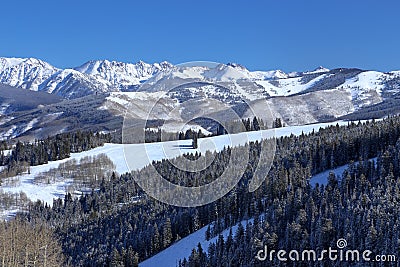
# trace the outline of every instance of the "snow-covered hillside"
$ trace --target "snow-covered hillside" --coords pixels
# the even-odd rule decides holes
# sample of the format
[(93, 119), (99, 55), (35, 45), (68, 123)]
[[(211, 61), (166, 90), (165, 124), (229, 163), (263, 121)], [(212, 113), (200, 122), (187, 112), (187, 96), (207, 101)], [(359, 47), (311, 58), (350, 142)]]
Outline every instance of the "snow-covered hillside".
[(302, 83), (302, 77), (288, 78), (282, 79), (278, 79), (273, 83), (267, 80), (259, 80), (255, 82), (262, 86), (267, 91), (269, 95), (274, 96), (287, 96), (300, 93), (306, 90), (311, 87), (315, 83), (324, 79), (328, 74), (323, 74), (325, 75), (321, 75), (307, 83)]
[(58, 95), (62, 96), (69, 99), (76, 98), (84, 96), (95, 93), (102, 93), (114, 91), (118, 91), (111, 83), (104, 79), (99, 77), (95, 78), (93, 76), (86, 74), (80, 72), (72, 69), (66, 69), (58, 71), (39, 86), (39, 90)]
[(1, 83), (21, 88), (37, 91), (42, 83), (58, 71), (58, 69), (43, 61), (38, 59), (30, 58), (23, 59), (21, 58), (0, 58), (0, 83)]
[[(344, 172), (346, 170), (349, 168), (350, 164), (346, 164), (346, 165), (336, 167), (336, 168), (329, 170), (324, 171), (315, 175), (310, 178), (310, 185), (314, 187), (318, 184), (321, 185), (325, 185), (325, 187), (328, 183), (328, 178), (331, 173), (333, 173), (339, 180), (341, 179)], [(376, 163), (377, 158), (375, 157), (376, 158), (369, 159), (369, 161)], [(358, 166), (358, 162), (357, 162), (353, 165)]]
[(51, 205), (53, 198), (57, 198), (65, 194), (70, 181), (66, 180), (61, 182), (45, 184), (34, 184), (34, 177), (39, 174), (59, 166), (60, 164), (72, 159), (79, 160), (87, 156), (94, 156), (102, 154), (106, 154), (114, 163), (116, 167), (116, 171), (121, 174), (130, 171), (126, 163), (124, 153), (124, 146), (129, 146), (129, 152), (137, 156), (133, 164), (130, 163), (131, 170), (138, 170), (150, 164), (154, 160), (171, 159), (186, 153), (191, 153), (200, 152), (204, 155), (206, 151), (221, 151), (227, 146), (238, 146), (250, 141), (260, 140), (274, 135), (277, 137), (302, 134), (320, 130), (319, 128), (337, 124), (344, 125), (348, 123), (343, 121), (328, 123), (321, 123), (309, 125), (286, 127), (261, 131), (247, 132), (236, 134), (202, 138), (198, 139), (198, 149), (190, 149), (192, 140), (184, 140), (154, 143), (140, 144), (105, 144), (104, 146), (95, 148), (91, 150), (78, 153), (72, 153), (70, 158), (51, 162), (43, 165), (35, 166), (31, 166), (29, 174), (24, 174), (10, 179), (19, 181), (14, 185), (4, 185), (0, 187), (5, 192), (10, 192), (14, 193), (21, 192), (25, 192), (28, 198), (33, 201), (40, 200)]
[[(62, 106), (54, 106), (50, 109), (41, 109), (38, 113), (34, 106), (26, 117), (36, 117), (36, 122), (44, 122), (32, 125), (31, 131), (26, 131), (28, 122), (21, 120), (21, 113), (16, 116), (10, 113), (9, 103), (0, 100), (0, 110), (11, 117), (0, 120), (0, 139), (15, 137), (31, 134), (31, 138), (40, 138), (47, 134), (54, 134), (54, 123), (46, 123), (47, 110), (54, 110), (53, 113), (64, 112), (63, 125), (60, 130), (68, 129), (72, 131), (79, 127), (73, 121), (99, 111), (103, 112), (98, 117), (103, 120), (102, 130), (115, 130), (115, 121), (128, 111), (138, 120), (168, 120), (170, 131), (176, 130), (173, 126), (187, 120), (192, 114), (204, 117), (213, 116), (217, 121), (226, 122), (236, 120), (237, 116), (231, 116), (229, 110), (235, 110), (240, 118), (250, 118), (257, 116), (270, 123), (275, 118), (280, 118), (285, 125), (299, 125), (343, 119), (378, 118), (400, 112), (400, 100), (396, 97), (400, 92), (400, 71), (387, 72), (367, 71), (356, 69), (335, 69), (331, 70), (321, 67), (311, 71), (286, 73), (280, 70), (262, 71), (250, 71), (244, 66), (235, 63), (221, 64), (206, 62), (196, 62), (180, 65), (173, 65), (167, 62), (149, 64), (141, 61), (133, 64), (107, 60), (91, 61), (73, 69), (58, 69), (43, 61), (31, 58), (0, 58), (0, 83), (22, 88), (49, 93), (69, 99), (74, 103), (64, 101)], [(67, 105), (81, 107), (77, 112), (69, 112)], [(208, 130), (210, 125), (192, 125)], [(88, 96), (97, 99), (89, 104)], [(154, 103), (158, 103), (157, 109), (152, 109)], [(96, 120), (89, 120), (92, 125)], [(256, 115), (251, 110), (257, 110)]]
[(41, 60), (32, 58), (3, 58), (0, 58), (0, 83), (10, 85), (15, 87), (37, 91), (42, 91), (55, 94), (69, 99), (84, 96), (89, 94), (100, 93), (124, 90), (133, 90), (142, 82), (150, 78), (155, 74), (172, 68), (171, 63), (165, 62), (150, 64), (140, 61), (135, 64), (104, 60), (102, 61), (90, 61), (80, 66), (73, 69), (59, 69)]
[[(143, 261), (139, 265), (139, 267), (150, 267), (154, 266), (177, 267), (176, 263), (185, 258), (188, 259), (194, 249), (197, 249), (199, 242), (203, 250), (207, 250), (211, 243), (215, 243), (218, 237), (211, 238), (210, 240), (206, 240), (206, 231), (209, 226), (208, 224), (195, 232), (185, 237), (153, 256)], [(313, 188), (317, 184), (326, 186), (328, 182), (328, 178), (331, 173), (335, 174), (340, 179), (343, 173), (350, 166), (348, 164), (335, 168), (335, 169), (322, 172), (310, 178), (310, 183)], [(254, 222), (254, 218), (250, 218), (250, 219), (242, 221), (230, 228), (223, 230), (221, 234), (226, 242), (226, 240), (231, 230), (234, 237), (239, 225), (247, 226), (245, 225)], [(375, 162), (376, 158), (370, 159)], [(260, 218), (264, 216), (265, 215), (261, 215)]]
[[(167, 62), (150, 64), (142, 61), (135, 63), (127, 63), (104, 60), (95, 60), (89, 61), (78, 67), (64, 70), (56, 68), (42, 60), (31, 58), (0, 58), (0, 83), (31, 90), (39, 90), (60, 95), (66, 98), (76, 98), (81, 96), (98, 92), (127, 91), (135, 91), (139, 90), (144, 92), (167, 91), (178, 85), (195, 81), (200, 82), (221, 83), (231, 90), (233, 95), (237, 94), (246, 99), (257, 99), (267, 96), (288, 96), (319, 90), (326, 90), (338, 88), (345, 90), (351, 94), (356, 106), (360, 107), (376, 103), (379, 99), (389, 83), (393, 89), (393, 82), (397, 84), (400, 76), (398, 72), (385, 73), (373, 71), (365, 71), (353, 69), (341, 69), (331, 70), (321, 67), (311, 71), (286, 73), (280, 70), (252, 71), (241, 65), (233, 63), (223, 64), (213, 64), (191, 63), (175, 66)], [(242, 85), (242, 90), (235, 90), (237, 82), (247, 82), (246, 86)], [(371, 102), (370, 95), (374, 95), (375, 100)]]
[(134, 64), (129, 63), (125, 63), (114, 61), (103, 60), (101, 61), (98, 60), (94, 61), (90, 61), (74, 69), (82, 73), (88, 74), (97, 78), (103, 79), (111, 83), (113, 86), (122, 90), (127, 90), (131, 87), (140, 84), (154, 75), (159, 72), (166, 71), (173, 67), (171, 63), (165, 62), (150, 64), (140, 61)]
[[(198, 244), (200, 243), (201, 247), (206, 250), (211, 243), (215, 243), (217, 241), (218, 237), (211, 238), (210, 240), (205, 240), (205, 234), (207, 230), (208, 225), (195, 232), (182, 239), (150, 258), (140, 263), (138, 267), (152, 267), (156, 266), (171, 267), (176, 267), (178, 261), (184, 258), (188, 259), (193, 249), (197, 249)], [(234, 236), (240, 224), (244, 226), (249, 223), (253, 223), (255, 219), (250, 219), (248, 220), (244, 220), (230, 228), (221, 232), (222, 237), (223, 235), (225, 242), (231, 230)]]
[[(141, 267), (148, 267), (161, 265), (165, 267), (175, 267), (177, 262), (185, 258), (188, 259), (194, 249), (197, 249), (199, 242), (204, 251), (207, 249), (211, 243), (215, 243), (218, 237), (215, 237), (209, 240), (205, 238), (208, 225), (204, 226), (204, 227), (180, 240), (146, 260), (142, 261), (139, 265)], [(314, 187), (317, 184), (326, 186), (328, 182), (328, 178), (331, 173), (335, 174), (339, 179), (342, 177), (344, 171), (349, 168), (349, 164), (341, 166), (334, 169), (325, 171), (310, 177), (310, 185)], [(234, 226), (223, 231), (221, 233), (225, 241), (231, 229), (234, 236), (239, 226), (239, 223)], [(244, 226), (249, 223), (253, 223), (255, 218), (250, 218), (250, 219), (239, 222)], [(377, 157), (370, 160), (376, 162)], [(354, 164), (357, 166), (358, 162)]]

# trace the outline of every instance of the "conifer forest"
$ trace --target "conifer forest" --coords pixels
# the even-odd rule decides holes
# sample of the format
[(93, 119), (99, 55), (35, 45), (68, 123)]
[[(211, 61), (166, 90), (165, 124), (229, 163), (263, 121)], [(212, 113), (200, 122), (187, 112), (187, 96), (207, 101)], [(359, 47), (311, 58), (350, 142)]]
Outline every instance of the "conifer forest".
[[(148, 167), (129, 173), (119, 174), (115, 172), (103, 173), (103, 177), (93, 184), (89, 192), (77, 196), (70, 193), (50, 203), (26, 201), (24, 211), (17, 213), (14, 219), (0, 224), (0, 266), (134, 266), (206, 226), (205, 240), (213, 240), (208, 247), (202, 247), (200, 243), (188, 256), (177, 261), (178, 267), (208, 266), (396, 266), (397, 262), (389, 262), (379, 265), (375, 262), (340, 262), (327, 259), (295, 262), (284, 262), (275, 257), (266, 263), (256, 258), (257, 252), (265, 246), (270, 250), (319, 250), (335, 246), (338, 239), (345, 238), (347, 246), (362, 251), (367, 249), (375, 253), (400, 257), (400, 116), (392, 116), (382, 120), (362, 122), (350, 122), (344, 126), (335, 125), (306, 134), (277, 138), (275, 155), (271, 169), (260, 187), (254, 192), (248, 192), (248, 184), (253, 174), (253, 165), (258, 161), (261, 142), (249, 142), (250, 153), (249, 164), (238, 184), (227, 194), (213, 203), (197, 207), (186, 208), (167, 205), (147, 195), (135, 181), (135, 176), (148, 176)], [(74, 134), (64, 134), (31, 143), (16, 143), (8, 157), (1, 152), (2, 178), (50, 160), (66, 158), (70, 153), (89, 149), (110, 141), (110, 136), (88, 132), (78, 132)], [(199, 173), (180, 172), (175, 170), (169, 161), (152, 162), (160, 174), (164, 173), (172, 182), (192, 186), (209, 183), (220, 174), (231, 157), (240, 155), (231, 152), (237, 148), (226, 147), (223, 151), (215, 152), (215, 160), (211, 167)], [(310, 180), (315, 175), (341, 166), (347, 166), (342, 174), (327, 172), (327, 184), (311, 184)], [(1, 146), (2, 151), (10, 148), (4, 141)], [(227, 236), (222, 236), (222, 231), (230, 231)], [(184, 157), (201, 157), (193, 154)]]

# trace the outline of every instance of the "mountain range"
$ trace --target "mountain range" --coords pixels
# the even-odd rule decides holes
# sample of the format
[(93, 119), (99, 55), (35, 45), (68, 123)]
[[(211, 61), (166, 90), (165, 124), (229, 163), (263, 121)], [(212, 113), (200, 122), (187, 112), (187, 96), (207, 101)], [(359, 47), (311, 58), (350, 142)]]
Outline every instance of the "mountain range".
[[(139, 123), (148, 120), (163, 122), (167, 130), (179, 131), (178, 124), (189, 120), (191, 116), (210, 116), (219, 121), (227, 121), (236, 119), (226, 111), (234, 109), (240, 117), (250, 117), (254, 114), (265, 114), (265, 119), (270, 119), (267, 113), (274, 118), (281, 118), (285, 125), (295, 125), (342, 119), (355, 119), (376, 118), (399, 113), (400, 71), (384, 72), (347, 68), (329, 69), (322, 67), (309, 71), (286, 73), (280, 70), (264, 71), (251, 71), (236, 63), (220, 64), (210, 64), (196, 63), (176, 65), (166, 62), (150, 64), (140, 61), (136, 63), (127, 63), (104, 60), (94, 60), (77, 67), (65, 69), (59, 69), (44, 61), (33, 58), (0, 58), (0, 124), (0, 134), (3, 139), (21, 136), (35, 138), (79, 128), (96, 130), (113, 131), (121, 127), (123, 114), (128, 110)], [(211, 126), (203, 122), (189, 122), (201, 126), (205, 131)], [(25, 93), (12, 94), (25, 88)]]

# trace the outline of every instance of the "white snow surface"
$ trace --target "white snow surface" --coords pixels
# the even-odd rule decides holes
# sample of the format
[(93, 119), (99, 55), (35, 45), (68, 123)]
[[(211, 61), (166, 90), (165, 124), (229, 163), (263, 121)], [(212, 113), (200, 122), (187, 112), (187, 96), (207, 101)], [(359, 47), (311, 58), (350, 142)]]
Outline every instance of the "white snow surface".
[[(227, 86), (232, 90), (222, 95), (215, 88), (204, 93), (208, 96), (216, 96), (226, 99), (240, 97), (252, 100), (263, 98), (268, 95), (273, 96), (291, 96), (305, 91), (319, 81), (334, 74), (322, 66), (312, 71), (286, 73), (280, 70), (258, 71), (250, 71), (243, 66), (234, 63), (213, 65), (192, 64), (180, 65), (175, 66), (167, 62), (163, 62), (151, 64), (140, 61), (136, 63), (128, 63), (105, 60), (93, 60), (73, 69), (58, 69), (46, 62), (33, 58), (0, 58), (0, 83), (31, 90), (37, 90), (59, 95), (66, 98), (75, 98), (98, 92), (105, 93), (120, 91), (144, 91), (145, 93), (157, 91), (168, 90), (185, 83), (198, 82), (219, 83), (223, 86)], [(351, 112), (355, 110), (382, 102), (385, 90), (394, 95), (400, 91), (398, 84), (399, 70), (386, 73), (375, 71), (364, 71), (355, 77), (347, 79), (344, 84), (321, 92), (326, 92), (332, 89), (339, 89), (349, 94), (349, 99), (354, 107), (350, 109), (341, 110), (341, 112)], [(308, 81), (307, 75), (312, 75), (313, 80)], [(243, 89), (237, 84), (245, 84)], [(248, 89), (253, 85), (254, 89)], [(107, 109), (106, 106), (99, 109)]]
[(204, 77), (205, 77), (211, 80), (223, 82), (235, 81), (241, 79), (249, 79), (248, 71), (246, 70), (241, 69), (222, 64), (219, 64), (219, 65), (206, 71), (203, 73)]
[[(342, 177), (342, 175), (345, 170), (348, 169), (350, 164), (344, 164), (346, 165), (336, 167), (336, 168), (324, 171), (315, 175), (310, 178), (310, 185), (314, 188), (317, 183), (320, 185), (324, 185), (326, 186), (328, 182), (328, 178), (330, 173), (334, 173), (339, 181)], [(371, 161), (376, 162), (377, 158), (373, 158), (368, 161)], [(356, 167), (358, 164), (358, 162), (356, 162), (355, 165)]]
[(7, 132), (4, 133), (1, 137), (2, 140), (9, 138), (15, 138), (16, 136), (15, 129), (16, 131), (17, 127), (16, 125), (12, 125)]
[[(66, 181), (50, 184), (33, 184), (34, 178), (37, 174), (47, 171), (52, 168), (56, 168), (60, 163), (65, 162), (71, 159), (80, 159), (86, 156), (93, 156), (105, 153), (116, 165), (116, 171), (121, 174), (133, 170), (138, 170), (150, 164), (154, 160), (171, 159), (186, 153), (191, 153), (200, 152), (203, 154), (207, 151), (220, 151), (229, 146), (236, 146), (243, 145), (248, 142), (268, 138), (274, 135), (277, 137), (293, 135), (300, 135), (303, 131), (305, 134), (314, 131), (318, 131), (320, 127), (325, 127), (331, 125), (344, 125), (348, 123), (344, 121), (337, 121), (337, 122), (285, 127), (260, 131), (247, 132), (236, 134), (202, 138), (198, 139), (198, 149), (188, 149), (186, 147), (191, 145), (192, 140), (183, 140), (142, 144), (105, 144), (104, 146), (95, 148), (91, 150), (78, 153), (72, 153), (70, 158), (50, 162), (44, 165), (34, 166), (30, 167), (30, 174), (25, 174), (17, 176), (19, 183), (15, 186), (0, 186), (6, 192), (25, 192), (28, 198), (33, 201), (40, 200), (51, 205), (54, 198), (62, 196), (66, 193), (66, 188), (70, 181)], [(128, 146), (129, 152), (137, 156), (134, 164), (130, 164), (131, 170), (127, 166), (124, 153), (124, 146)]]
[[(169, 123), (165, 123), (161, 128), (161, 130), (173, 133), (178, 131), (181, 132), (185, 133), (187, 130), (191, 130), (197, 132), (201, 131), (204, 135), (212, 135), (212, 133), (200, 126), (195, 124), (187, 124)], [(159, 129), (157, 128), (151, 128), (152, 130), (156, 131)]]
[(28, 131), (33, 128), (33, 127), (38, 121), (38, 119), (37, 118), (33, 118), (30, 122), (29, 120), (29, 123), (28, 123), (23, 131), (24, 132)]
[(309, 71), (303, 73), (305, 74), (309, 74), (322, 73), (329, 72), (330, 70), (322, 66), (319, 66), (319, 67), (312, 71)]
[(16, 58), (14, 57), (10, 58), (0, 57), (0, 72), (7, 68), (12, 67), (19, 64), (25, 60), (26, 59), (20, 58)]
[(359, 74), (355, 77), (346, 81), (343, 86), (362, 87), (360, 88), (375, 89), (380, 90), (384, 87), (380, 82), (385, 75), (383, 73), (375, 71), (367, 71)]
[(158, 72), (164, 71), (172, 67), (171, 63), (165, 62), (150, 64), (140, 61), (134, 64), (130, 63), (126, 63), (114, 61), (102, 60), (93, 60), (86, 63), (79, 67), (75, 68), (78, 71), (82, 73), (88, 74), (95, 77), (105, 79), (113, 85), (117, 87), (120, 86), (124, 86), (137, 85), (141, 83), (141, 81), (148, 79)]
[(264, 87), (268, 94), (272, 96), (287, 96), (299, 93), (304, 91), (309, 88), (314, 84), (319, 81), (327, 77), (328, 74), (323, 74), (321, 75), (307, 83), (303, 84), (301, 81), (302, 77), (289, 78), (285, 79), (279, 79), (274, 81), (279, 84), (277, 86), (273, 84), (266, 80), (267, 81), (254, 81), (258, 84)]
[(122, 105), (127, 105), (131, 102), (128, 100), (137, 100), (146, 101), (150, 99), (159, 99), (165, 97), (166, 97), (166, 93), (162, 91), (160, 92), (149, 92), (151, 93), (145, 92), (114, 92), (109, 95), (106, 99), (113, 102), (118, 103)]
[[(196, 250), (199, 242), (204, 251), (206, 251), (211, 243), (215, 243), (219, 237), (217, 236), (207, 241), (205, 238), (205, 235), (208, 225), (204, 227), (182, 239), (157, 254), (146, 260), (140, 263), (139, 262), (139, 267), (155, 267), (159, 266), (166, 267), (176, 267), (179, 260), (185, 258), (187, 259), (190, 255), (194, 247)], [(233, 237), (238, 229), (240, 223), (245, 227), (249, 223), (253, 223), (255, 219), (251, 219), (247, 220), (244, 220), (230, 228), (225, 230), (221, 233), (226, 241), (231, 228)]]
[[(208, 246), (213, 242), (216, 242), (217, 236), (208, 241), (205, 238), (205, 233), (207, 229), (208, 225), (191, 234), (175, 243), (169, 247), (163, 250), (157, 254), (139, 264), (140, 267), (149, 267), (156, 266), (173, 267), (177, 266), (177, 262), (181, 259), (189, 257), (193, 249), (197, 249), (198, 243), (200, 243), (204, 251), (207, 251)], [(326, 186), (328, 182), (328, 177), (331, 172), (333, 173), (340, 179), (343, 173), (349, 166), (349, 164), (348, 164), (329, 170), (328, 170), (315, 175), (310, 178), (310, 185), (314, 187), (318, 184)], [(230, 227), (222, 232), (223, 237), (224, 235), (225, 241), (229, 233)], [(232, 227), (233, 236), (237, 229), (239, 224)], [(241, 222), (244, 227), (248, 221), (253, 223), (253, 219)], [(373, 158), (372, 161), (376, 162), (377, 158)], [(355, 163), (356, 166), (359, 163)]]
[(388, 77), (389, 75), (375, 71), (366, 71), (368, 72), (363, 72), (359, 74), (355, 77), (346, 81), (346, 82), (338, 87), (344, 89), (350, 93), (352, 98), (353, 102), (357, 103), (357, 101), (361, 101), (361, 104), (356, 104), (355, 108), (357, 109), (363, 106), (374, 104), (370, 100), (373, 95), (377, 93), (379, 98), (379, 103), (382, 99), (381, 97), (382, 91), (386, 85), (383, 83), (384, 79)]
[(254, 80), (262, 80), (281, 79), (285, 79), (289, 77), (288, 74), (287, 74), (280, 70), (273, 70), (269, 71), (254, 71), (250, 72), (250, 78)]
[[(297, 135), (309, 133), (331, 125), (345, 125), (349, 122), (343, 121), (335, 121), (337, 122), (315, 124), (299, 126), (293, 126), (254, 132), (248, 132), (230, 135), (203, 138), (199, 139), (199, 147), (197, 150), (193, 149), (180, 149), (180, 145), (190, 145), (192, 140), (184, 140), (143, 144), (128, 144), (130, 150), (137, 151), (137, 158), (134, 165), (130, 165), (135, 169), (141, 169), (152, 162), (150, 161), (176, 157), (184, 153), (199, 151), (203, 153), (206, 151), (220, 151), (228, 145), (233, 146), (242, 145), (249, 141), (253, 141), (273, 136), (279, 137), (284, 136), (288, 136), (292, 134)], [(44, 165), (36, 166), (31, 167), (30, 174), (26, 174), (16, 177), (19, 181), (16, 186), (1, 186), (0, 189), (6, 192), (18, 193), (22, 191), (26, 193), (27, 197), (33, 201), (40, 200), (52, 206), (53, 198), (63, 197), (71, 180), (67, 179), (63, 181), (47, 184), (34, 184), (34, 177), (38, 174), (47, 171), (52, 168), (56, 168), (61, 163), (73, 159), (80, 159), (86, 156), (92, 156), (104, 153), (115, 163), (117, 173), (124, 173), (129, 171), (125, 158), (123, 144), (105, 144), (104, 146), (80, 153), (72, 153), (70, 158), (57, 161), (50, 162)], [(205, 240), (205, 233), (207, 225), (199, 230), (175, 243), (166, 249), (146, 260), (140, 263), (140, 267), (154, 266), (175, 267), (178, 260), (189, 256), (193, 248), (197, 248), (199, 242), (205, 251), (211, 242), (215, 242), (217, 237), (210, 240)], [(316, 175), (311, 178), (310, 182), (313, 187), (317, 183), (326, 185), (328, 176), (331, 171), (340, 176), (348, 166), (346, 165)], [(0, 214), (3, 217), (11, 216), (19, 210), (14, 209), (5, 211)], [(230, 232), (228, 228), (222, 234), (226, 238)], [(234, 235), (238, 225), (231, 228)], [(247, 221), (241, 222), (245, 226)], [(249, 222), (254, 221), (250, 218)]]
[(42, 83), (51, 76), (59, 70), (48, 63), (41, 60), (33, 58), (0, 58), (0, 83), (8, 84), (9, 85), (26, 89), (37, 91)]

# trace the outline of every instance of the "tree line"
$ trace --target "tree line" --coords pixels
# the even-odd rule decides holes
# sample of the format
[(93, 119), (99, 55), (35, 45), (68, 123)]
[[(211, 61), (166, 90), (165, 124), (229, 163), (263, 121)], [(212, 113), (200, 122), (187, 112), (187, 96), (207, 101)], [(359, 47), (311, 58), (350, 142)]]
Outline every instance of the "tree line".
[[(106, 142), (111, 142), (111, 135), (102, 133), (94, 133), (90, 131), (78, 131), (73, 133), (63, 133), (48, 137), (42, 140), (34, 140), (34, 142), (22, 142), (18, 140), (14, 146), (3, 143), (0, 147), (0, 166), (7, 166), (0, 173), (0, 178), (15, 176), (24, 172), (29, 172), (29, 166), (33, 166), (45, 164), (51, 161), (59, 160), (67, 158), (73, 153), (89, 150), (102, 145)], [(5, 150), (9, 148), (11, 146), (11, 152), (5, 153)]]

